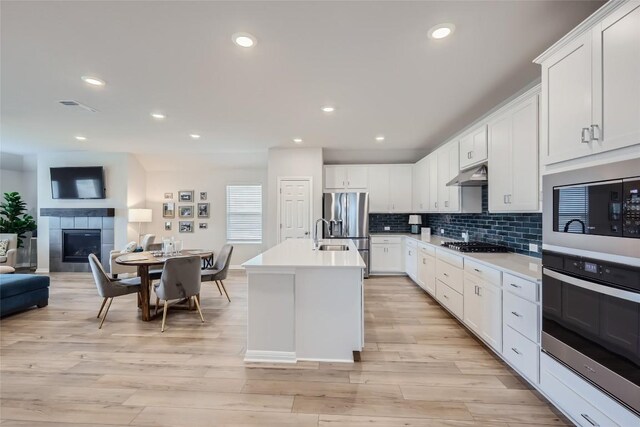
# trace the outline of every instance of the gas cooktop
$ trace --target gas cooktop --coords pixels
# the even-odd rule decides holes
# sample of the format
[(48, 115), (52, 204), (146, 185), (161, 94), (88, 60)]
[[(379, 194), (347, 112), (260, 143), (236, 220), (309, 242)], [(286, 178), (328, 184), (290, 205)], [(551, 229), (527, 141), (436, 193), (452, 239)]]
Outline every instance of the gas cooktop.
[(508, 252), (508, 248), (503, 246), (480, 242), (459, 242), (445, 242), (441, 243), (441, 245), (450, 249), (462, 252)]

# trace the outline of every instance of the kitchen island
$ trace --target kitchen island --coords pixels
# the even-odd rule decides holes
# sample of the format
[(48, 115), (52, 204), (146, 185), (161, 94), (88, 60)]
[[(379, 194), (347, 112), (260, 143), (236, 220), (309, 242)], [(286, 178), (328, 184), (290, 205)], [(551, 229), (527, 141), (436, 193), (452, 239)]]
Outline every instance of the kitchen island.
[[(364, 326), (363, 271), (365, 264), (352, 241), (334, 239), (320, 243), (320, 248), (315, 250), (312, 239), (289, 239), (244, 263), (248, 279), (248, 320), (246, 361), (294, 363), (299, 360), (342, 362), (353, 362), (353, 352), (362, 350), (364, 343)], [(345, 249), (341, 250), (325, 250), (321, 249)]]

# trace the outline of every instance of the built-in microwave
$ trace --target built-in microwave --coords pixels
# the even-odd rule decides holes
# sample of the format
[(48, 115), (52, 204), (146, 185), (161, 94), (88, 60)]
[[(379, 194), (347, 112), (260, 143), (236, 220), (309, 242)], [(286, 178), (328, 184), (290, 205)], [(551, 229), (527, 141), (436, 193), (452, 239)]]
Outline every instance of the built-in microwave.
[(553, 231), (557, 232), (619, 237), (640, 238), (640, 177), (628, 178), (557, 186), (553, 188)]

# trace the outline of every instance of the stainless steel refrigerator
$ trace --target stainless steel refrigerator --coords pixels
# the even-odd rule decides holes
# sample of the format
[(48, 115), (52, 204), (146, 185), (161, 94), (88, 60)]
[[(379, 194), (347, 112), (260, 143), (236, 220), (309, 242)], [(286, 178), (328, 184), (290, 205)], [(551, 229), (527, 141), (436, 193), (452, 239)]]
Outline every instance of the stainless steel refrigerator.
[(329, 225), (323, 223), (323, 239), (329, 239), (333, 238), (340, 239), (350, 239), (354, 242), (366, 265), (365, 274), (367, 278), (369, 273), (369, 193), (324, 193), (323, 198), (323, 218), (329, 222)]

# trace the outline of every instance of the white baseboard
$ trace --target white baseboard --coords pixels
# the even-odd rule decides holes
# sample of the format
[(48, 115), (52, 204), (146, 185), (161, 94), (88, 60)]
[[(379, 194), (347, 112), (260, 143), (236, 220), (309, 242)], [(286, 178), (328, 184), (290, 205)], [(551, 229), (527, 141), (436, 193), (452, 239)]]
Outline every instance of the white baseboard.
[(245, 354), (244, 362), (259, 362), (282, 363), (297, 363), (296, 353), (294, 352), (266, 351), (252, 350), (247, 350)]
[(35, 272), (37, 274), (47, 274), (49, 273), (49, 269), (47, 268), (37, 268)]

